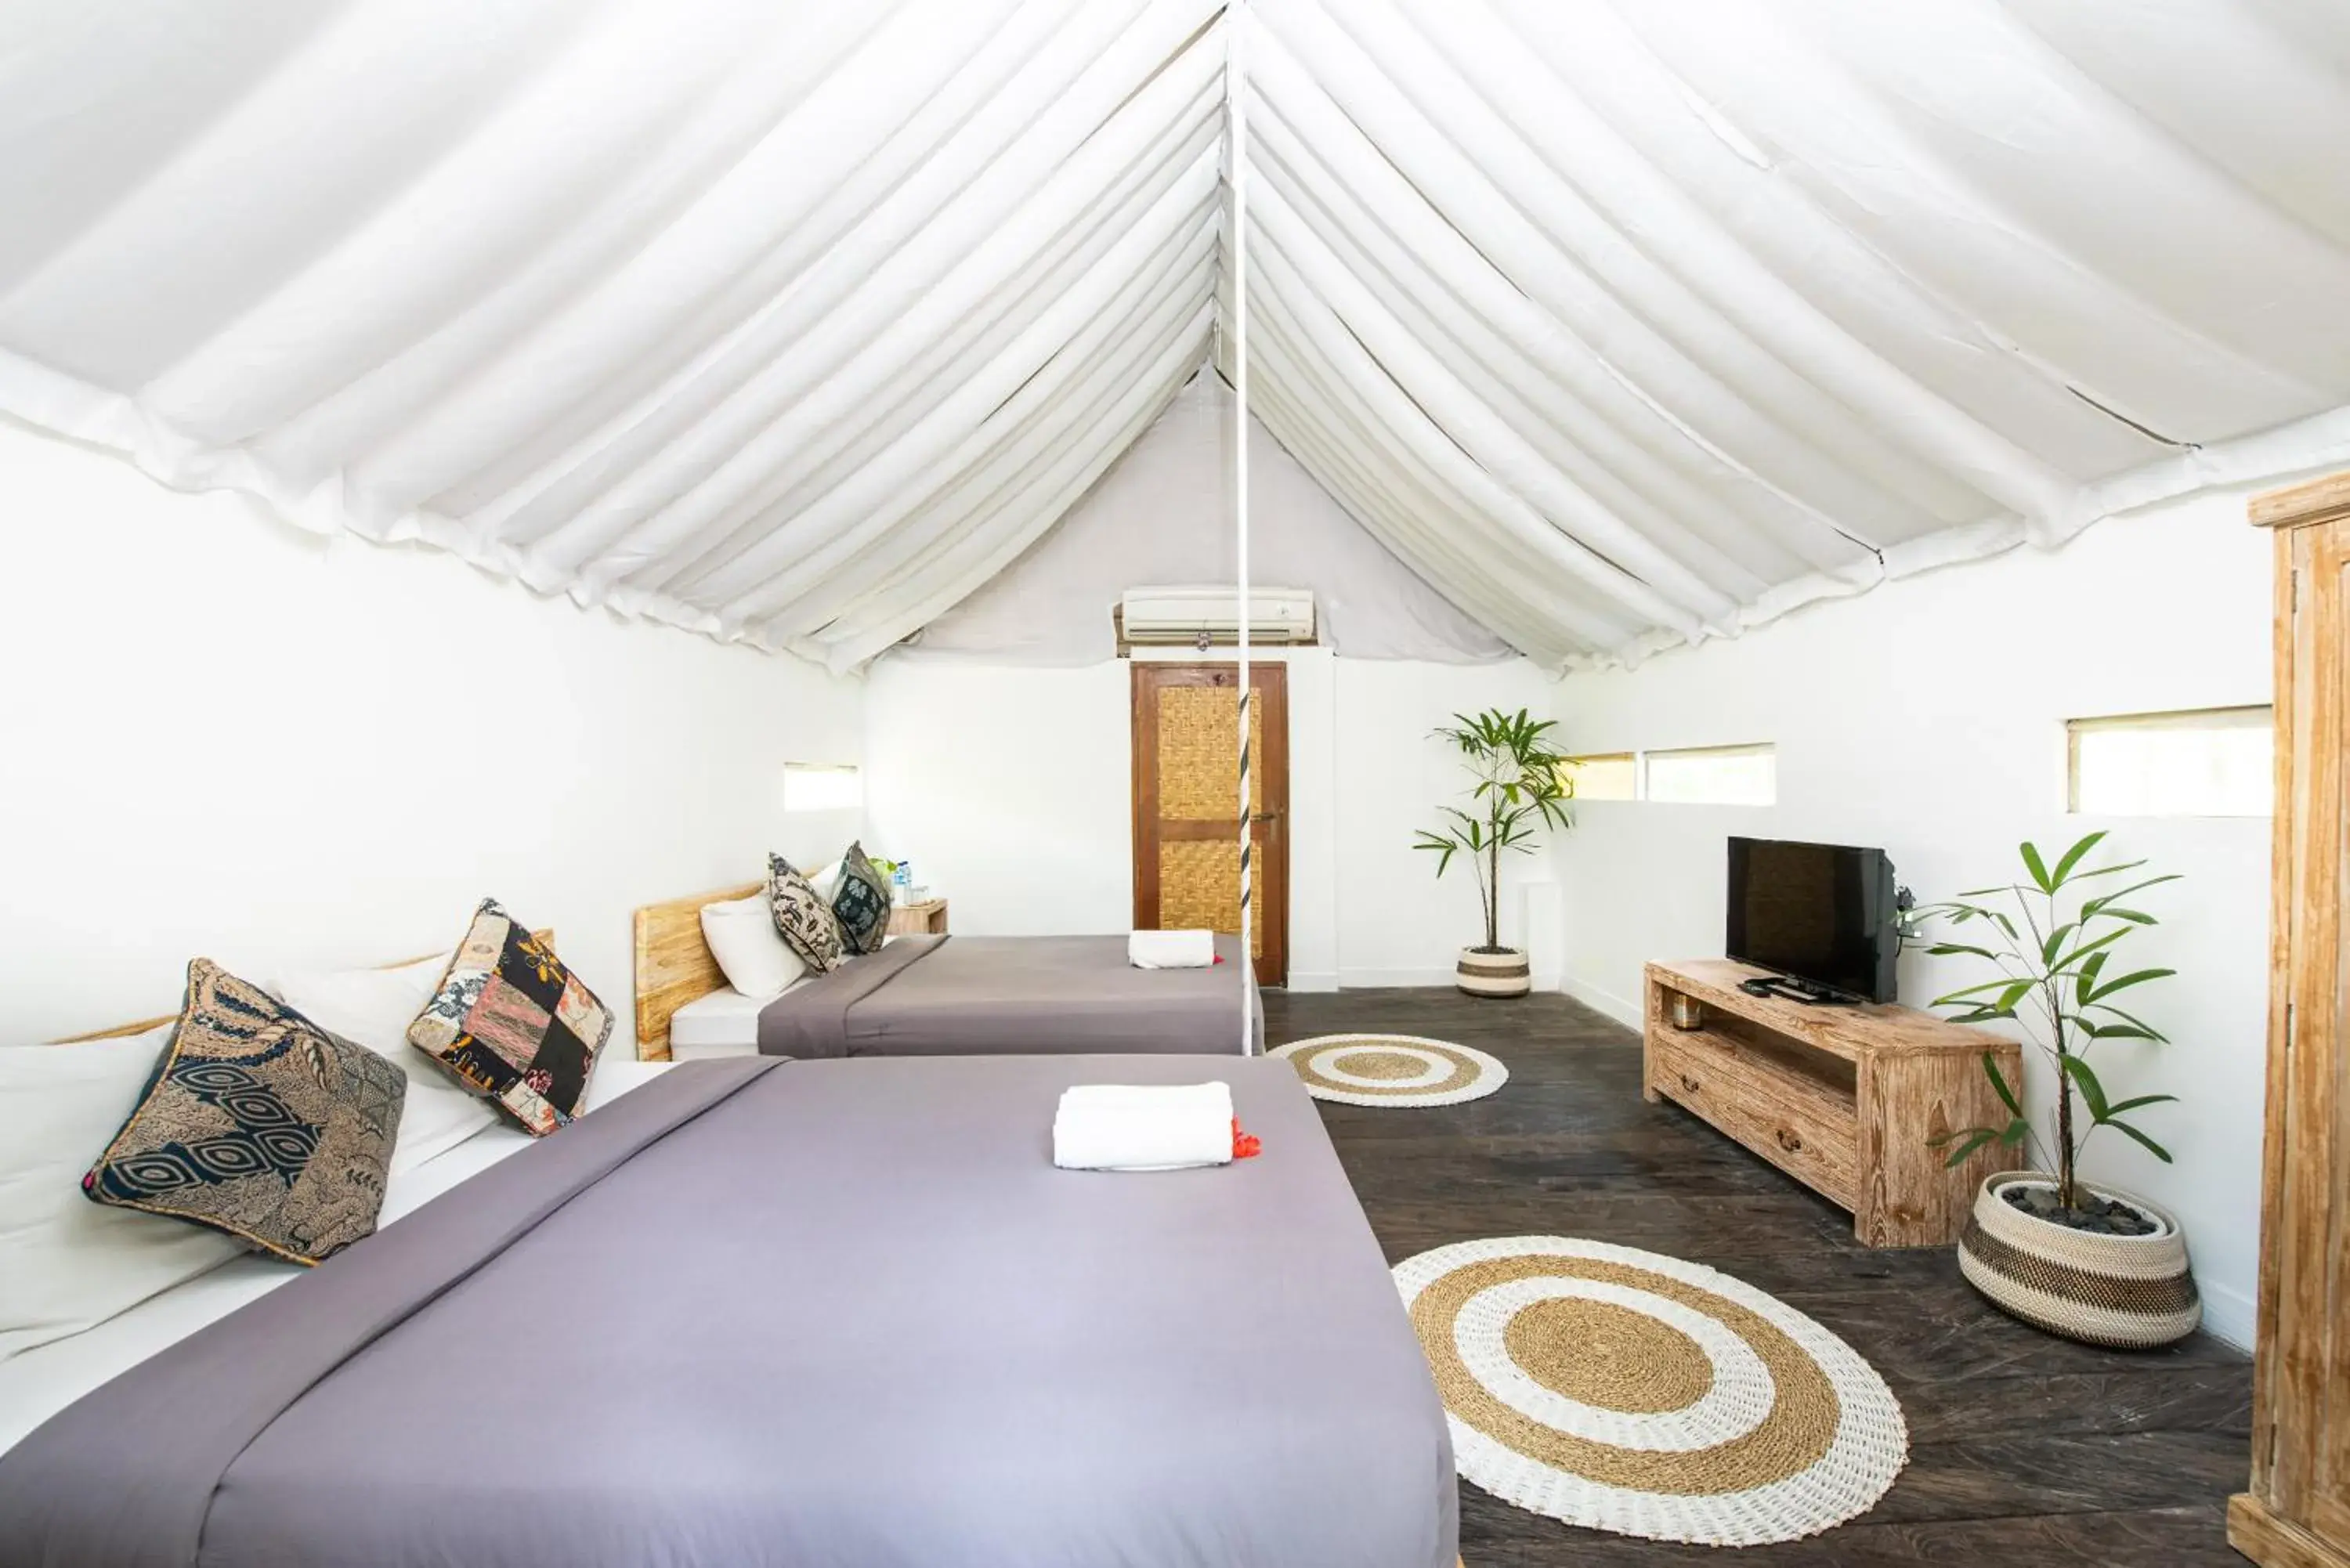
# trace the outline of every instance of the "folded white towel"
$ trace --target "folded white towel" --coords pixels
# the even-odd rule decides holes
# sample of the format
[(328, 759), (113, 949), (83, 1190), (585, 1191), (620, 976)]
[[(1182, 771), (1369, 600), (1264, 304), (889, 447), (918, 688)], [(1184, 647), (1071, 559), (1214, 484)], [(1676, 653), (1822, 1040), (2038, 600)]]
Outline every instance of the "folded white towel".
[(1128, 954), (1130, 966), (1144, 969), (1167, 969), (1209, 967), (1214, 962), (1213, 934), (1206, 929), (1181, 929), (1178, 930), (1136, 930), (1129, 935)]
[(1233, 1109), (1229, 1085), (1219, 1081), (1190, 1085), (1076, 1085), (1063, 1091), (1054, 1124), (1054, 1164), (1064, 1168), (1118, 1170), (1160, 1170), (1230, 1163), (1233, 1157)]

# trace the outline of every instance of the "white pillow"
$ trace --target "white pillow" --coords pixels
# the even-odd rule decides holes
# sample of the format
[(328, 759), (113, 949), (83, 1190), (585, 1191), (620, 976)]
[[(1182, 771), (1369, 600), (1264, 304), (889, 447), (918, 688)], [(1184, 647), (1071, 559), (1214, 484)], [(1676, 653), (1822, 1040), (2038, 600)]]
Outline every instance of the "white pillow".
[(268, 988), (286, 1003), (325, 1029), (371, 1050), (400, 1065), (407, 1075), (410, 1085), (387, 1174), (396, 1178), (471, 1138), (499, 1120), (490, 1103), (462, 1085), (407, 1042), (407, 1029), (430, 1001), (450, 961), (447, 954), (395, 969), (293, 972), (279, 976)]
[(763, 1000), (777, 995), (805, 973), (805, 961), (786, 944), (775, 928), (773, 909), (764, 892), (748, 898), (704, 904), (699, 914), (705, 940), (732, 988), (746, 996)]
[(0, 1362), (103, 1323), (153, 1295), (209, 1272), (246, 1251), (236, 1239), (181, 1220), (88, 1201), (78, 1182), (128, 1119), (171, 1035), (171, 1024), (139, 1035), (82, 1044), (0, 1046)]

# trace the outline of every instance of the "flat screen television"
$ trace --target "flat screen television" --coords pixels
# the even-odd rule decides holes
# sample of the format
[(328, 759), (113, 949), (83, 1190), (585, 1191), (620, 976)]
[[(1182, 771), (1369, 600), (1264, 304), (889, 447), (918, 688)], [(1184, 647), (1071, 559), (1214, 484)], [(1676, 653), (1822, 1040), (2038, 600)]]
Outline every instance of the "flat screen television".
[(1897, 887), (1891, 863), (1882, 849), (1731, 836), (1728, 842), (1727, 955), (1837, 999), (1883, 1002), (1895, 1000), (1898, 947)]

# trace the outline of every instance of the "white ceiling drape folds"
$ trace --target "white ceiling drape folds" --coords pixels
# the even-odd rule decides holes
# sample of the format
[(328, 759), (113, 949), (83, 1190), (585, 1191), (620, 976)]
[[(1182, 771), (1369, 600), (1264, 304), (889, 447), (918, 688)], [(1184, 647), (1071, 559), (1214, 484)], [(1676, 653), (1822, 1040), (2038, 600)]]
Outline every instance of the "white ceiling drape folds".
[(1226, 341), (1225, 30), (1249, 26), (1251, 396), (1265, 429), (1388, 551), (1485, 628), (1554, 669), (1722, 634), (1899, 573), (2067, 535), (2102, 515), (2202, 485), (2350, 459), (2350, 8), (2318, 0), (671, 0), (28, 1), (0, 13), (0, 414), (123, 452), (168, 484), (247, 489), (306, 526), (429, 542), (547, 592), (851, 670), (935, 619), (1035, 546)]
[(1512, 643), (1547, 663), (1616, 662), (1690, 638), (1731, 634), (1815, 598), (2028, 541), (2054, 545), (2100, 516), (2204, 485), (2350, 460), (2350, 189), (2338, 153), (2350, 125), (2350, 9), (2325, 0), (2010, 0), (1888, 6), (1873, 0), (1254, 0), (1251, 48), (1253, 395), (1266, 427), (1395, 552)]
[(1052, 524), (1166, 405), (1204, 358), (1211, 329), (1223, 92), (1217, 0), (907, 0), (896, 5), (540, 0), (302, 0), (220, 8), (137, 0), (65, 0), (9, 9), (0, 40), (0, 410), (126, 452), (171, 484), (250, 488), (303, 524), (435, 543), (543, 590), (848, 668), (889, 646), (983, 581)]

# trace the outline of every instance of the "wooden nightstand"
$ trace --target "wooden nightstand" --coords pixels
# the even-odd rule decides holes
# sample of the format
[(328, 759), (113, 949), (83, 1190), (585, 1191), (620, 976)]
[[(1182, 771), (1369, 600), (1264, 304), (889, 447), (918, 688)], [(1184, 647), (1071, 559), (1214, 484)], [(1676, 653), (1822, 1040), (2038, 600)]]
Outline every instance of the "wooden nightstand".
[(944, 898), (936, 898), (919, 902), (896, 906), (891, 909), (887, 932), (891, 935), (931, 934), (947, 934), (949, 928), (949, 904)]

